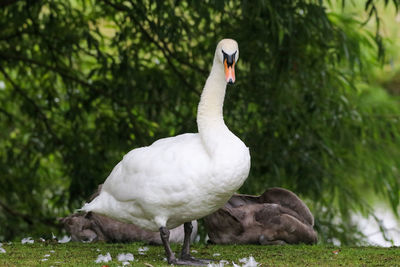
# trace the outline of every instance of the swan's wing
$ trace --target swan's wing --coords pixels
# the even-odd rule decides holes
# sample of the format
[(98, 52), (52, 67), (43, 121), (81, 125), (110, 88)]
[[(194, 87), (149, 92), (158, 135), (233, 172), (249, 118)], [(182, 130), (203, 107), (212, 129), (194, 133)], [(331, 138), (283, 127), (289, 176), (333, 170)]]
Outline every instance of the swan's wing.
[(260, 197), (260, 202), (269, 203), (275, 203), (280, 205), (283, 207), (290, 209), (298, 214), (300, 220), (306, 222), (312, 226), (314, 225), (314, 218), (311, 212), (304, 202), (295, 194), (292, 192), (283, 188), (268, 188)]
[(317, 235), (312, 226), (309, 225), (286, 213), (278, 214), (270, 209), (271, 205), (277, 205), (275, 204), (264, 204), (264, 209), (258, 211), (255, 215), (255, 219), (263, 225), (263, 230), (259, 240), (260, 244), (275, 244), (284, 243), (295, 244), (300, 243), (313, 244), (317, 242)]
[[(204, 221), (210, 241), (215, 244), (223, 244), (234, 243), (239, 239), (241, 234), (243, 234), (244, 230), (243, 226), (234, 209), (230, 209), (225, 206), (217, 211), (205, 217), (204, 216)], [(238, 216), (243, 218), (243, 213)]]
[(189, 189), (194, 187), (193, 183), (209, 168), (210, 161), (198, 134), (185, 134), (177, 136), (158, 140), (150, 146), (134, 149), (124, 156), (123, 160), (117, 164), (103, 185), (103, 189), (113, 196), (117, 201), (133, 201), (137, 199), (149, 200), (154, 197), (154, 201), (162, 201), (161, 196), (168, 195), (170, 201), (175, 198), (180, 198), (179, 194)]

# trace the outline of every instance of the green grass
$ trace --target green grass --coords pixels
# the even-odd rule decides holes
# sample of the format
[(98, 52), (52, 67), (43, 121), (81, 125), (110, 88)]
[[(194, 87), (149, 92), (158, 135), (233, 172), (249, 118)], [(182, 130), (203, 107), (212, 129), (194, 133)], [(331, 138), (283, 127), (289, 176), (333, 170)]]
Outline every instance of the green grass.
[[(201, 258), (213, 259), (217, 261), (224, 260), (238, 264), (240, 259), (251, 255), (263, 266), (400, 266), (400, 247), (391, 248), (369, 247), (344, 247), (340, 248), (320, 245), (312, 246), (299, 245), (279, 246), (237, 245), (202, 245), (196, 244), (191, 248), (197, 251), (194, 256)], [(136, 259), (130, 266), (166, 266), (163, 248), (159, 246), (148, 246), (143, 243), (121, 244), (107, 244), (101, 243), (87, 244), (70, 242), (65, 244), (60, 244), (49, 242), (36, 242), (32, 244), (24, 244), (13, 242), (12, 244), (2, 243), (6, 253), (0, 253), (0, 266), (110, 266), (122, 266), (122, 263), (117, 261), (117, 254), (131, 252)], [(108, 251), (111, 255), (112, 262), (95, 264), (98, 254), (105, 255)], [(138, 255), (138, 249), (143, 246), (150, 247), (145, 255)], [(47, 261), (41, 261), (46, 254), (50, 254)], [(176, 251), (181, 247), (176, 245), (172, 247)], [(220, 256), (212, 256), (218, 252)]]

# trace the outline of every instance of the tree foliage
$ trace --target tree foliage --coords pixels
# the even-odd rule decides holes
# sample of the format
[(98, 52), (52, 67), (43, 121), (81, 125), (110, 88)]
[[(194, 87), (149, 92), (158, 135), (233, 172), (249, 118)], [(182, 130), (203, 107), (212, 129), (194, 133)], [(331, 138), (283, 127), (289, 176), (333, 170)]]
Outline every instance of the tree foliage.
[[(385, 99), (375, 100), (373, 89), (362, 89), (362, 71), (369, 62), (371, 54), (378, 56), (383, 47), (379, 33), (370, 33), (362, 28), (362, 23), (350, 17), (328, 11), (325, 3), (316, 0), (252, 1), (135, 1), (87, 0), (65, 1), (58, 0), (28, 1), (2, 0), (0, 4), (0, 197), (0, 239), (11, 239), (26, 233), (49, 234), (48, 226), (57, 227), (55, 218), (69, 213), (80, 206), (126, 152), (133, 148), (148, 145), (159, 138), (187, 132), (196, 132), (195, 115), (200, 92), (210, 69), (216, 44), (221, 38), (229, 37), (237, 40), (240, 48), (240, 60), (237, 65), (237, 84), (228, 88), (224, 111), (226, 123), (250, 148), (252, 159), (251, 173), (241, 192), (259, 194), (268, 187), (279, 186), (292, 190), (307, 200), (316, 218), (316, 226), (323, 242), (331, 242), (335, 239), (348, 244), (357, 242), (357, 229), (351, 218), (352, 212), (359, 211), (366, 215), (373, 213), (367, 194), (375, 194), (389, 201), (395, 210), (399, 204), (399, 164), (400, 158), (399, 109), (394, 101)], [(365, 4), (369, 16), (379, 19), (375, 1), (369, 0)], [(399, 3), (395, 0), (384, 4), (397, 7)]]

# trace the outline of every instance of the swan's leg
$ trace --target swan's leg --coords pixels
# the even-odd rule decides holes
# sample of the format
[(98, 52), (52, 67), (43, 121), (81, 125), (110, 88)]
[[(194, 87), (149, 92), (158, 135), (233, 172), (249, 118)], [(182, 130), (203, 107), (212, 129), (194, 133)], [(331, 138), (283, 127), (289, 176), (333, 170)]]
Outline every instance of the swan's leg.
[(200, 259), (193, 258), (190, 254), (190, 243), (191, 235), (193, 227), (191, 222), (187, 222), (185, 223), (184, 224), (184, 241), (183, 245), (180, 259), (178, 264), (191, 265), (206, 265), (211, 262), (210, 260)]
[(183, 259), (187, 259), (191, 258), (190, 253), (190, 243), (191, 235), (193, 227), (191, 222), (187, 222), (185, 223), (184, 224), (184, 240), (181, 254), (181, 258)]
[(170, 232), (166, 227), (162, 227), (158, 230), (160, 231), (160, 236), (165, 249), (166, 254), (168, 263), (171, 264), (172, 264), (176, 263), (176, 259), (174, 254), (171, 248), (169, 242), (169, 238)]
[[(190, 245), (190, 240), (191, 228), (186, 229), (188, 227), (185, 227), (185, 236), (184, 246), (182, 250), (182, 253), (186, 253), (187, 256), (184, 257), (180, 259), (176, 259), (174, 254), (170, 246), (169, 241), (169, 234), (170, 234), (169, 230), (165, 227), (162, 227), (159, 229), (162, 242), (164, 246), (167, 258), (167, 260), (169, 264), (180, 265), (205, 265), (211, 261), (204, 261), (195, 259), (191, 257), (189, 253)], [(190, 225), (191, 227), (191, 222)], [(187, 236), (188, 233), (188, 238)], [(187, 239), (188, 241), (185, 240)]]

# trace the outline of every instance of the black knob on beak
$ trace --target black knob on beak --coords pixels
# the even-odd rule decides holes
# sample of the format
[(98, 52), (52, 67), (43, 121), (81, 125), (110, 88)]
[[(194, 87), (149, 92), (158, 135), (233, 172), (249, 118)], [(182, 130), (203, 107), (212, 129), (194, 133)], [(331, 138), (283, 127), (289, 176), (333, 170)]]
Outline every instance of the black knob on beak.
[(234, 64), (236, 52), (231, 55), (229, 55), (222, 50), (223, 55), (224, 59), (224, 61), (226, 60), (228, 68), (229, 67), (230, 67)]

